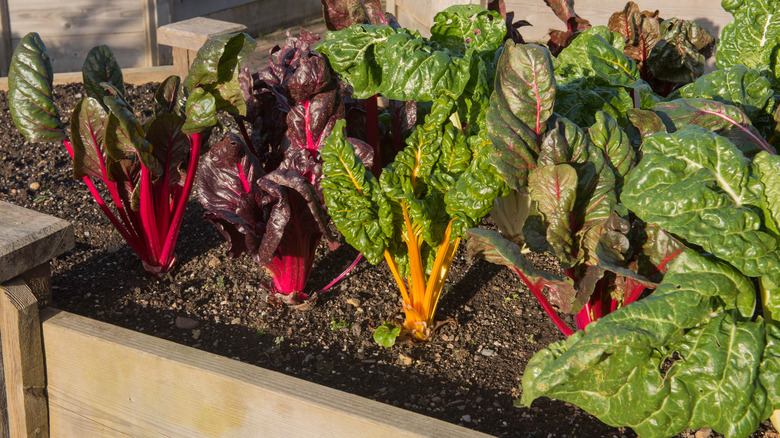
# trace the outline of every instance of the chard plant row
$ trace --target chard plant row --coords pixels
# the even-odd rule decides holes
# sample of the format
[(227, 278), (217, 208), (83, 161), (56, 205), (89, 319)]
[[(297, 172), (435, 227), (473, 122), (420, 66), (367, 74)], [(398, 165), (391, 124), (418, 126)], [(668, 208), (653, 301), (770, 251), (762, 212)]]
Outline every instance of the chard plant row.
[[(52, 70), (44, 45), (36, 33), (26, 36), (14, 54), (9, 75), (9, 99), (14, 122), (30, 141), (62, 141), (73, 159), (74, 177), (84, 181), (97, 203), (153, 275), (174, 268), (173, 251), (187, 202), (194, 188), (206, 216), (226, 238), (229, 258), (246, 253), (269, 272), (272, 282), (264, 286), (273, 302), (308, 306), (318, 293), (306, 289), (316, 250), (323, 239), (334, 249), (340, 239), (328, 229), (331, 223), (361, 255), (371, 264), (387, 263), (400, 293), (405, 321), (377, 326), (374, 337), (381, 345), (429, 340), (437, 328), (436, 308), (458, 247), (465, 239), (468, 255), (506, 266), (517, 274), (519, 287), (531, 293), (566, 338), (536, 353), (523, 372), (521, 406), (544, 396), (572, 402), (612, 426), (628, 426), (644, 437), (663, 437), (706, 426), (729, 437), (749, 436), (769, 416), (780, 426), (780, 158), (776, 155), (780, 118), (776, 95), (780, 94), (780, 6), (770, 0), (723, 0), (722, 6), (735, 17), (717, 40), (697, 23), (642, 10), (632, 1), (610, 18), (608, 26), (593, 26), (565, 0), (545, 0), (567, 28), (551, 32), (547, 47), (522, 41), (522, 25), (500, 0), (488, 2), (488, 10), (475, 5), (453, 6), (435, 15), (429, 38), (398, 25), (377, 0), (322, 0), (328, 33), (324, 41), (304, 30), (271, 51), (269, 66), (255, 73), (241, 68), (241, 61), (254, 49), (254, 41), (243, 33), (219, 37), (204, 44), (186, 79), (171, 77), (159, 86), (151, 119), (141, 121), (125, 98), (121, 71), (107, 46), (95, 48), (84, 63), (85, 99), (75, 107), (67, 133), (52, 101)], [(529, 251), (556, 256), (564, 270), (562, 275), (536, 269), (524, 256)], [(223, 134), (218, 128), (217, 111), (233, 115), (239, 132)], [(489, 213), (500, 232), (478, 227)], [(704, 75), (705, 60), (715, 53), (716, 70)]]

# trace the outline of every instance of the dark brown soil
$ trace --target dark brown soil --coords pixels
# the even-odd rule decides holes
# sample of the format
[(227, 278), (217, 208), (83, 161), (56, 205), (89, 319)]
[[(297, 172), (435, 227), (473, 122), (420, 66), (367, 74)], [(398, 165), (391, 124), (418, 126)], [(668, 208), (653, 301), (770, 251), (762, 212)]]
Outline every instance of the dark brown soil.
[[(146, 275), (139, 260), (96, 206), (83, 183), (71, 178), (72, 167), (66, 149), (60, 144), (28, 144), (12, 125), (6, 93), (0, 91), (0, 199), (73, 222), (76, 235), (76, 247), (52, 262), (55, 307), (373, 399), (494, 435), (512, 437), (636, 437), (632, 430), (611, 428), (573, 405), (556, 400), (539, 400), (530, 408), (515, 408), (512, 401), (520, 396), (519, 384), (525, 364), (537, 350), (562, 337), (533, 298), (509, 271), (480, 260), (468, 263), (461, 248), (455, 260), (438, 311), (439, 319), (452, 318), (457, 324), (444, 325), (432, 340), (420, 346), (399, 345), (386, 350), (372, 341), (373, 329), (400, 312), (399, 294), (388, 268), (361, 262), (343, 281), (321, 296), (310, 310), (302, 311), (267, 305), (260, 283), (268, 279), (248, 255), (230, 261), (225, 255), (226, 243), (214, 227), (202, 219), (203, 210), (195, 198), (190, 202), (176, 249), (178, 265), (161, 279)], [(352, 262), (358, 253), (345, 244), (334, 252), (319, 249), (308, 290), (319, 290)], [(81, 85), (55, 86), (55, 98), (65, 119), (83, 93)], [(151, 100), (152, 85), (128, 88), (129, 100), (139, 109)], [(754, 437), (778, 437), (766, 422)], [(555, 262), (538, 255), (538, 266), (556, 270)], [(704, 429), (695, 437), (717, 436)], [(679, 436), (694, 437), (694, 430)]]

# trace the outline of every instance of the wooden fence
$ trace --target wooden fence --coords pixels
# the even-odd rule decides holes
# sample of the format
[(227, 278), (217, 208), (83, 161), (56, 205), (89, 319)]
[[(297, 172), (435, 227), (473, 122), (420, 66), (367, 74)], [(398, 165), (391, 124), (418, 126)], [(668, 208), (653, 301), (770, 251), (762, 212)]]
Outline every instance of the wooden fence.
[(69, 72), (80, 71), (86, 54), (92, 47), (103, 44), (109, 45), (123, 68), (146, 68), (171, 63), (169, 48), (158, 48), (155, 31), (159, 26), (199, 16), (233, 22), (245, 25), (252, 36), (261, 34), (321, 16), (321, 4), (319, 0), (175, 0), (71, 0), (63, 1), (41, 0), (0, 0), (0, 76), (7, 76), (10, 56), (22, 37), (30, 32), (38, 32), (45, 42), (55, 72)]

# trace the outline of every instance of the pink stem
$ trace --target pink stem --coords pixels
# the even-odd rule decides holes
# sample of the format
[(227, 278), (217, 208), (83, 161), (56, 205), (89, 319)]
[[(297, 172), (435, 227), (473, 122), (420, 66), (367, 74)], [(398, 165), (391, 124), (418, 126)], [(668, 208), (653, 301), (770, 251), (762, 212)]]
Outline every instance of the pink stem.
[(150, 172), (147, 167), (142, 165), (140, 179), (140, 210), (141, 220), (146, 241), (154, 261), (159, 262), (161, 250), (159, 236), (157, 229), (158, 225), (156, 216), (154, 198)]
[(543, 294), (539, 287), (541, 280), (537, 284), (533, 284), (519, 269), (513, 268), (514, 270), (526, 286), (536, 298), (542, 306), (545, 311), (562, 333), (567, 337), (574, 333), (563, 321)]
[(382, 157), (380, 153), (379, 144), (379, 136), (377, 95), (374, 95), (366, 100), (366, 129), (367, 143), (374, 149), (374, 164), (372, 172), (377, 179), (383, 167)]
[(338, 282), (353, 269), (362, 258), (362, 253), (359, 253), (357, 257), (347, 269), (338, 276), (330, 283), (317, 292), (319, 294), (323, 293)]
[(193, 133), (190, 139), (192, 145), (185, 182), (181, 192), (174, 200), (173, 206), (174, 213), (169, 232), (164, 244), (160, 258), (160, 260), (165, 270), (169, 269), (172, 262), (172, 255), (182, 222), (185, 209), (190, 196), (195, 177), (200, 154), (202, 133)]

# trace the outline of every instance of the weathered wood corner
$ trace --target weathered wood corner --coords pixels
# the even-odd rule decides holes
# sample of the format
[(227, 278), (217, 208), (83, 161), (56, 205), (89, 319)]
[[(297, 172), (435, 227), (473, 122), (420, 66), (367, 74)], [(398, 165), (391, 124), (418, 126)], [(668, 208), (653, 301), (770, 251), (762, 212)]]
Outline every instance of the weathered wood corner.
[(49, 436), (48, 410), (45, 391), (46, 379), (41, 336), (41, 327), (38, 308), (51, 302), (51, 275), (49, 261), (75, 246), (73, 226), (63, 220), (0, 201), (0, 437), (34, 436), (39, 437)]

